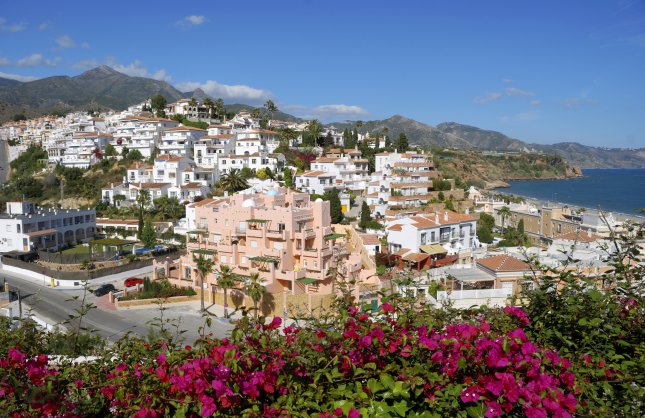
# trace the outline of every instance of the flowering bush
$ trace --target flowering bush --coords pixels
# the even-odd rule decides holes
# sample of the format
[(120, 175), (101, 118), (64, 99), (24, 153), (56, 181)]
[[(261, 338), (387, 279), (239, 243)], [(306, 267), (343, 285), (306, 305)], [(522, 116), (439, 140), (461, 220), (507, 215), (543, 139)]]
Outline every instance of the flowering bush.
[(384, 316), (377, 320), (353, 307), (340, 314), (336, 323), (329, 327), (282, 328), (280, 317), (266, 324), (245, 321), (235, 330), (231, 339), (201, 339), (195, 346), (174, 350), (163, 345), (147, 347), (121, 354), (120, 361), (105, 364), (68, 366), (61, 372), (48, 365), (46, 356), (28, 357), (13, 348), (0, 362), (0, 407), (12, 413), (51, 416), (84, 416), (89, 409), (116, 416), (155, 417), (169, 415), (202, 416), (286, 416), (307, 414), (322, 417), (345, 416), (453, 416), (464, 413), (474, 416), (496, 417), (504, 414), (566, 417), (575, 411), (577, 389), (569, 361), (552, 351), (531, 343), (522, 328), (524, 318), (522, 310), (509, 310), (508, 315), (494, 314), (494, 329), (484, 314), (476, 315), (469, 321), (455, 321), (439, 328), (429, 324), (414, 324), (402, 319), (394, 307), (386, 303), (383, 307)]

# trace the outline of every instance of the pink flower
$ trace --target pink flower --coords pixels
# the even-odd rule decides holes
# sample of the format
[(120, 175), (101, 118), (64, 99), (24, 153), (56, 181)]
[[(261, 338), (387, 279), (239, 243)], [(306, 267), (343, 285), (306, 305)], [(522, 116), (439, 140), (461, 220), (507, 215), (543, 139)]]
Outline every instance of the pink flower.
[(348, 418), (359, 418), (360, 416), (360, 412), (358, 409), (350, 408), (349, 412), (348, 413)]
[(473, 387), (471, 387), (463, 390), (460, 396), (460, 398), (464, 403), (471, 402), (475, 402), (481, 397)]
[(515, 317), (519, 320), (520, 324), (524, 325), (525, 326), (530, 324), (530, 321), (527, 314), (521, 309), (516, 307), (510, 306), (508, 306), (504, 308), (504, 312), (508, 315), (514, 316)]
[(490, 402), (486, 402), (486, 408), (485, 417), (489, 418), (493, 417), (497, 417), (502, 415), (502, 411), (501, 407), (498, 403), (489, 401)]
[(393, 306), (389, 303), (383, 303), (381, 306), (382, 309), (384, 313), (388, 314), (390, 313), (394, 313), (395, 310), (394, 310)]

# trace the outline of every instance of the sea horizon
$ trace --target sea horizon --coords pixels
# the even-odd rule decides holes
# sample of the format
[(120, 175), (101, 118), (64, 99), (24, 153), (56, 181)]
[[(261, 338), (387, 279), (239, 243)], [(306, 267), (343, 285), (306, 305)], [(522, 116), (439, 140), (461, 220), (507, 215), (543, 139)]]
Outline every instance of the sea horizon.
[(568, 179), (520, 180), (508, 180), (510, 187), (496, 190), (505, 193), (544, 201), (618, 213), (631, 216), (643, 217), (644, 215), (637, 212), (640, 208), (645, 208), (645, 168), (596, 168), (592, 169), (582, 169), (582, 176)]

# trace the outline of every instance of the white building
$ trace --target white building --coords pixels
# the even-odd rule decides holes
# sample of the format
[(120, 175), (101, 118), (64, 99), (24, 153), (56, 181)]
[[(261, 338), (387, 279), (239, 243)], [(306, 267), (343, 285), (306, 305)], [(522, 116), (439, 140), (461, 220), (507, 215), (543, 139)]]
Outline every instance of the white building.
[(178, 126), (178, 127), (166, 129), (162, 137), (161, 145), (159, 146), (160, 154), (165, 154), (183, 156), (191, 156), (194, 144), (207, 134), (207, 130), (186, 126)]
[(449, 255), (457, 253), (462, 250), (466, 251), (470, 250), (478, 245), (476, 234), (476, 218), (468, 214), (461, 214), (446, 210), (440, 212), (400, 218), (387, 221), (386, 226), (386, 232), (388, 236), (388, 245), (391, 253), (395, 253), (405, 249), (410, 253), (420, 254), (425, 246), (438, 244), (444, 248)]
[(96, 232), (96, 217), (94, 209), (49, 209), (40, 208), (29, 202), (8, 202), (6, 212), (0, 215), (0, 252), (41, 250), (48, 251), (55, 251), (62, 248), (91, 240)]
[(333, 175), (337, 180), (341, 180), (342, 184), (345, 188), (362, 194), (366, 189), (369, 181), (368, 166), (368, 160), (362, 158), (361, 152), (357, 150), (350, 150), (340, 157), (321, 157), (311, 162), (311, 170), (324, 172)]
[(299, 190), (311, 194), (323, 195), (327, 191), (331, 191), (334, 187), (340, 190), (344, 189), (343, 182), (336, 182), (336, 174), (322, 171), (308, 171), (306, 172), (295, 176), (294, 186)]

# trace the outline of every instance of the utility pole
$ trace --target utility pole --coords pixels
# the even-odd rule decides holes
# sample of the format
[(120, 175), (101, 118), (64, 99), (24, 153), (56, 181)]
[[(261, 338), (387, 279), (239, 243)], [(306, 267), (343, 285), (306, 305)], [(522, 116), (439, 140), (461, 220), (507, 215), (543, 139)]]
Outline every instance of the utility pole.
[(64, 206), (64, 177), (61, 177), (60, 182), (60, 200), (61, 198), (60, 206), (62, 210)]
[(22, 307), (21, 292), (19, 288), (18, 287), (17, 293), (18, 297), (19, 313), (19, 326), (21, 329), (22, 325)]

